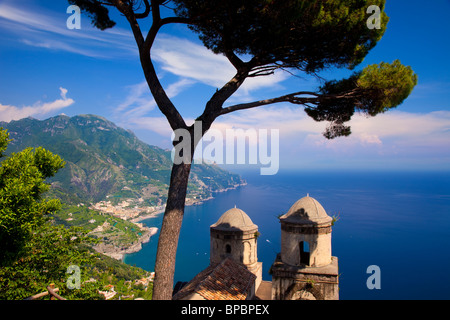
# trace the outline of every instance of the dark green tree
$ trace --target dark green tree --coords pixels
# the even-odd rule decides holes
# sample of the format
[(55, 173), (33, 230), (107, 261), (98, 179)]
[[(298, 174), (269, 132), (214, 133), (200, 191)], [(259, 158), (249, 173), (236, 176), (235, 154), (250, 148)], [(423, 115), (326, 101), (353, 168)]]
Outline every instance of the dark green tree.
[[(0, 171), (0, 268), (19, 258), (25, 245), (31, 239), (33, 230), (44, 222), (45, 216), (59, 209), (61, 204), (58, 199), (43, 199), (42, 196), (50, 187), (44, 180), (53, 176), (58, 170), (64, 166), (64, 161), (58, 156), (42, 148), (28, 148), (20, 152), (12, 154), (1, 162)], [(9, 141), (7, 131), (0, 127), (0, 156), (2, 157)]]
[[(11, 154), (1, 162), (0, 171), (0, 299), (22, 299), (44, 291), (49, 284), (53, 283), (59, 287), (59, 294), (69, 299), (99, 299), (97, 284), (91, 283), (84, 283), (96, 256), (87, 248), (94, 240), (90, 237), (80, 228), (73, 227), (68, 230), (62, 226), (54, 226), (48, 215), (59, 209), (61, 205), (58, 199), (43, 199), (44, 193), (51, 187), (44, 180), (54, 175), (58, 170), (64, 166), (64, 161), (58, 156), (40, 147), (35, 149), (28, 148), (20, 152)], [(72, 290), (65, 284), (70, 275), (65, 273), (70, 265), (76, 265), (83, 269), (80, 275), (80, 290)], [(7, 131), (0, 127), (0, 156), (3, 157), (9, 141)]]
[[(88, 282), (90, 275), (96, 274), (92, 269), (96, 262), (96, 255), (88, 248), (93, 239), (87, 236), (84, 230), (73, 227), (68, 229), (61, 225), (53, 225), (48, 222), (34, 228), (33, 235), (25, 245), (19, 258), (9, 264), (0, 268), (0, 299), (13, 300), (24, 299), (45, 291), (48, 285), (53, 284), (59, 289), (58, 294), (69, 300), (79, 299), (84, 300), (97, 299), (102, 299), (98, 292), (102, 287), (101, 282)], [(80, 268), (77, 274), (68, 267), (75, 266)], [(79, 276), (79, 286), (75, 288), (76, 280), (71, 280)], [(73, 287), (68, 285), (68, 280)]]
[[(200, 137), (194, 137), (193, 126), (188, 126), (176, 107), (167, 95), (160, 82), (152, 60), (151, 50), (159, 31), (167, 24), (184, 24), (197, 33), (204, 45), (215, 53), (224, 55), (236, 69), (236, 74), (206, 101), (203, 113), (196, 119), (202, 123), (203, 135), (218, 116), (232, 112), (276, 103), (287, 102), (304, 107), (307, 114), (317, 121), (328, 121), (329, 125), (323, 135), (330, 139), (351, 134), (351, 129), (345, 125), (356, 111), (374, 116), (397, 106), (408, 96), (417, 82), (417, 77), (409, 67), (405, 67), (398, 61), (365, 67), (347, 79), (326, 82), (314, 92), (298, 91), (278, 97), (224, 107), (224, 103), (236, 92), (246, 79), (267, 76), (278, 70), (285, 70), (295, 75), (305, 74), (318, 76), (319, 72), (332, 68), (356, 68), (385, 33), (388, 18), (384, 11), (385, 0), (250, 0), (246, 1), (230, 0), (172, 0), (69, 0), (91, 16), (94, 25), (103, 30), (114, 26), (115, 22), (110, 19), (108, 7), (115, 7), (128, 21), (138, 47), (141, 65), (150, 90), (160, 110), (166, 117), (173, 130), (184, 129), (190, 133), (192, 146), (189, 154), (178, 154), (183, 160), (173, 165), (168, 198), (159, 240), (155, 269), (154, 299), (171, 299), (177, 244), (184, 212), (186, 191), (193, 153)], [(366, 10), (371, 4), (380, 7), (380, 28), (368, 28), (367, 20), (371, 17)], [(172, 8), (173, 14), (169, 16), (162, 16), (162, 7)], [(151, 27), (146, 34), (141, 31), (140, 21)], [(174, 147), (180, 142), (175, 138)]]

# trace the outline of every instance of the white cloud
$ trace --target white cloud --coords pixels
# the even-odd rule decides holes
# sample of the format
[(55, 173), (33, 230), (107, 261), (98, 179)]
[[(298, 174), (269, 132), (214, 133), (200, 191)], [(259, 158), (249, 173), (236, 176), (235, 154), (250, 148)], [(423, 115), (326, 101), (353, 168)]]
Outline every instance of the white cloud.
[(144, 81), (138, 84), (129, 86), (129, 92), (127, 96), (123, 102), (119, 104), (115, 111), (118, 112), (125, 112), (125, 115), (129, 115), (134, 113), (138, 113), (139, 115), (154, 109), (156, 105), (152, 96), (149, 90), (147, 83)]
[(359, 137), (360, 140), (363, 145), (382, 145), (382, 142), (378, 136), (374, 134), (361, 133)]
[(352, 134), (348, 137), (343, 137), (332, 140), (325, 139), (321, 134), (327, 126), (327, 122), (316, 122), (305, 114), (302, 109), (283, 105), (243, 111), (231, 114), (217, 120), (213, 127), (224, 130), (226, 128), (256, 128), (279, 129), (281, 143), (285, 145), (298, 146), (302, 145), (308, 148), (321, 148), (332, 149), (339, 153), (343, 153), (348, 149), (359, 150), (363, 149), (376, 151), (389, 150), (394, 147), (404, 150), (411, 150), (417, 148), (436, 148), (434, 149), (445, 148), (450, 152), (450, 111), (440, 111), (421, 114), (396, 111), (390, 112), (373, 117), (356, 114), (348, 124), (352, 130)]
[(251, 128), (258, 129), (279, 129), (282, 138), (290, 139), (302, 137), (306, 140), (322, 140), (321, 145), (339, 145), (344, 143), (361, 146), (380, 146), (386, 141), (394, 141), (405, 144), (414, 145), (427, 141), (427, 145), (445, 143), (450, 144), (450, 111), (439, 111), (422, 114), (394, 111), (372, 117), (356, 114), (348, 124), (352, 130), (350, 137), (327, 140), (321, 135), (327, 126), (327, 122), (316, 122), (305, 114), (302, 108), (283, 105), (276, 106), (256, 108), (233, 113), (220, 117), (214, 122), (212, 128), (224, 131), (225, 129), (240, 128), (247, 129)]
[(19, 7), (16, 2), (4, 2), (0, 4), (0, 29), (4, 32), (3, 36), (10, 35), (15, 35), (16, 40), (26, 45), (53, 50), (59, 50), (96, 58), (111, 59), (122, 57), (137, 56), (137, 49), (130, 31), (121, 29), (117, 27), (112, 30), (101, 31), (91, 26), (87, 16), (82, 15), (82, 23), (81, 30), (71, 30), (67, 28), (66, 21), (69, 16), (65, 11), (57, 12), (50, 11), (42, 8), (37, 9), (30, 5), (23, 5)]
[(4, 105), (0, 103), (0, 120), (8, 122), (12, 120), (17, 120), (31, 116), (38, 116), (45, 115), (49, 113), (54, 112), (67, 107), (71, 105), (76, 101), (66, 96), (68, 91), (67, 89), (60, 87), (60, 91), (61, 99), (58, 99), (52, 102), (37, 102), (31, 106), (26, 106), (20, 107), (8, 105)]
[[(123, 102), (119, 104), (115, 110), (115, 114), (128, 118), (132, 122), (134, 118), (139, 118), (151, 111), (157, 106), (146, 81), (126, 87), (129, 91), (127, 96)], [(173, 98), (193, 84), (193, 81), (188, 79), (182, 79), (169, 85), (165, 91), (169, 98)]]
[(57, 50), (64, 51), (85, 56), (93, 58), (107, 58), (103, 52), (97, 52), (94, 50), (89, 49), (82, 46), (78, 43), (73, 44), (69, 44), (67, 40), (63, 41), (52, 40), (48, 39), (42, 39), (34, 40), (22, 39), (21, 42), (29, 46), (51, 50)]
[(68, 90), (64, 88), (60, 87), (60, 94), (63, 99), (63, 100), (67, 100), (66, 93), (67, 95)]
[(385, 113), (372, 118), (368, 118), (363, 116), (357, 116), (350, 122), (353, 132), (360, 135), (364, 133), (370, 136), (377, 136), (380, 141), (393, 141), (404, 146), (422, 146), (426, 147), (435, 146), (450, 146), (450, 111), (436, 111), (428, 113), (411, 113), (399, 111), (393, 111)]
[[(226, 137), (226, 129), (255, 129), (258, 133), (260, 129), (267, 129), (270, 136), (270, 130), (275, 129), (279, 130), (279, 144), (280, 166), (298, 168), (303, 166), (307, 168), (321, 168), (338, 167), (347, 168), (355, 166), (377, 168), (417, 168), (430, 163), (435, 163), (436, 168), (448, 168), (448, 162), (444, 159), (450, 159), (450, 111), (442, 111), (419, 114), (396, 111), (386, 113), (370, 118), (360, 115), (355, 115), (349, 124), (352, 128), (352, 134), (348, 137), (343, 137), (328, 141), (322, 134), (328, 124), (324, 122), (316, 122), (305, 114), (302, 108), (298, 108), (288, 105), (269, 106), (228, 114), (219, 118), (213, 123), (212, 129), (221, 131), (221, 137)], [(164, 116), (155, 116), (153, 117), (137, 117), (130, 120), (133, 128), (138, 130), (145, 135), (144, 131), (151, 135), (153, 144), (162, 145), (171, 149), (171, 141), (172, 131)], [(210, 140), (206, 139), (203, 148), (207, 146)], [(187, 119), (187, 123), (193, 123), (193, 119)]]
[(152, 51), (154, 59), (161, 64), (162, 69), (178, 76), (195, 80), (208, 85), (220, 88), (227, 81), (232, 78), (234, 74), (234, 67), (229, 63), (225, 57), (219, 55), (215, 55), (203, 46), (184, 39), (166, 35), (159, 35), (155, 46)]
[(154, 132), (166, 139), (170, 138), (172, 134), (172, 130), (166, 118), (161, 116), (162, 117), (138, 117), (129, 119), (128, 122), (131, 125), (136, 129), (143, 129)]
[[(158, 36), (155, 46), (152, 51), (154, 59), (161, 64), (162, 69), (175, 75), (185, 78), (192, 79), (199, 82), (213, 87), (220, 88), (228, 82), (235, 75), (236, 71), (227, 58), (222, 55), (218, 55), (213, 53), (202, 45), (188, 40), (164, 34)], [(239, 90), (239, 95), (248, 95), (250, 91), (265, 88), (279, 87), (281, 82), (288, 77), (287, 73), (280, 71), (271, 76), (264, 76), (247, 79)]]

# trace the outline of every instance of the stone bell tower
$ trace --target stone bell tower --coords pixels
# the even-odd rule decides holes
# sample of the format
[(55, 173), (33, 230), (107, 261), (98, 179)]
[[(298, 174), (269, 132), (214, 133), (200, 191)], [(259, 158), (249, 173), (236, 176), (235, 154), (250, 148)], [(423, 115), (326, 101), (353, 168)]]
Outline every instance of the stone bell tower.
[(232, 208), (224, 213), (215, 224), (210, 226), (210, 265), (219, 263), (226, 258), (230, 258), (236, 262), (243, 264), (249, 271), (256, 275), (255, 286), (255, 291), (257, 290), (262, 279), (262, 262), (258, 262), (257, 251), (258, 226), (254, 224), (248, 215), (240, 209), (236, 208)]
[(286, 214), (280, 217), (281, 229), (281, 250), (271, 268), (272, 276), (272, 300), (296, 300), (301, 299), (316, 300), (339, 300), (338, 275), (338, 258), (331, 255), (331, 246), (332, 218), (328, 215), (320, 203), (308, 195), (295, 203)]

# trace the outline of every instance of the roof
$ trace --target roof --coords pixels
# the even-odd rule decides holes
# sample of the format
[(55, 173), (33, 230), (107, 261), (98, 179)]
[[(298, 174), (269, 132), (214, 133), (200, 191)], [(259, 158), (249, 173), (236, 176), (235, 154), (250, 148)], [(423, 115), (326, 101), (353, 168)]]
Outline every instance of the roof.
[(180, 300), (196, 293), (200, 295), (207, 300), (245, 300), (250, 293), (256, 278), (256, 276), (252, 273), (243, 265), (234, 261), (230, 258), (226, 258), (221, 262), (217, 264), (209, 266), (198, 274), (187, 284), (173, 296), (173, 300)]
[(257, 230), (257, 225), (255, 225), (247, 214), (242, 210), (235, 207), (225, 212), (219, 219), (215, 224), (211, 225), (211, 228), (219, 230), (234, 231), (246, 231)]
[(308, 196), (302, 198), (295, 202), (286, 214), (280, 217), (280, 221), (285, 222), (297, 224), (315, 224), (315, 225), (331, 223), (332, 219), (331, 217), (327, 215), (326, 211), (318, 201), (308, 195)]

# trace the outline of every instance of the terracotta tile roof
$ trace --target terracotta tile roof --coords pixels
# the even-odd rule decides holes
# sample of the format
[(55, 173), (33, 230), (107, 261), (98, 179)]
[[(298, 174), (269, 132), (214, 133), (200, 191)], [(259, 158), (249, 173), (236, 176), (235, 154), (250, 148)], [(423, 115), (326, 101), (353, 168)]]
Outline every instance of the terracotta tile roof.
[(174, 300), (180, 300), (192, 294), (197, 293), (207, 300), (245, 300), (249, 294), (257, 276), (252, 273), (244, 266), (228, 258), (219, 263), (208, 267), (198, 274), (178, 292), (173, 297)]

